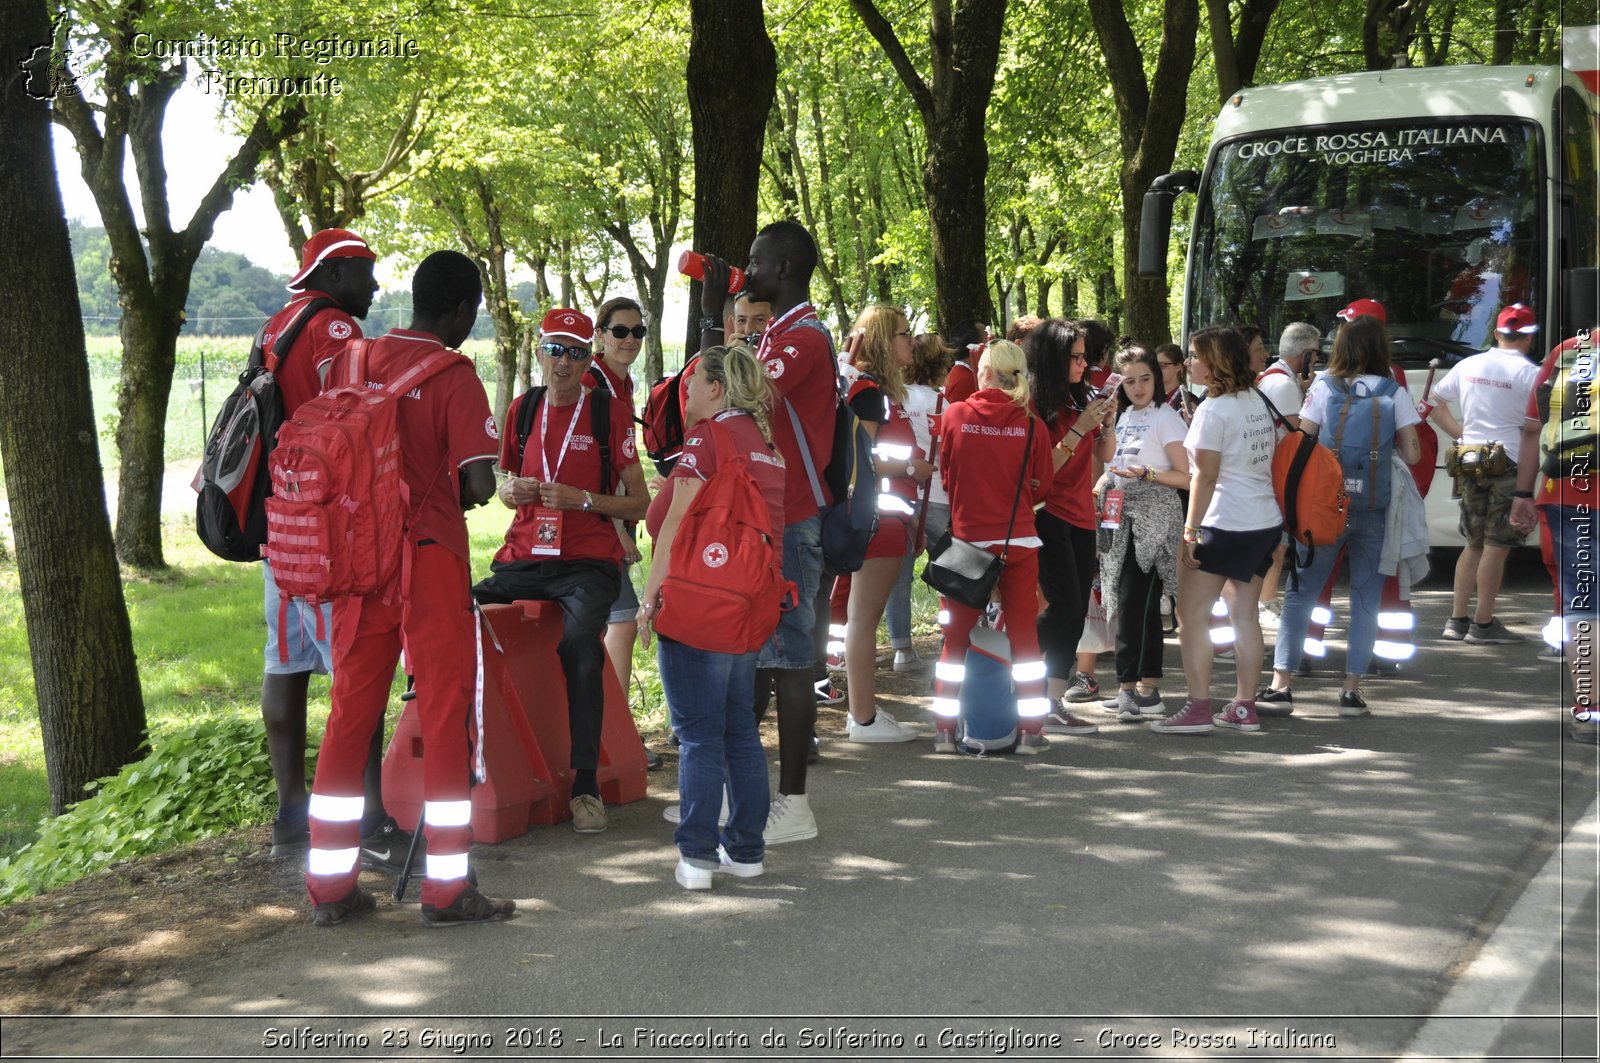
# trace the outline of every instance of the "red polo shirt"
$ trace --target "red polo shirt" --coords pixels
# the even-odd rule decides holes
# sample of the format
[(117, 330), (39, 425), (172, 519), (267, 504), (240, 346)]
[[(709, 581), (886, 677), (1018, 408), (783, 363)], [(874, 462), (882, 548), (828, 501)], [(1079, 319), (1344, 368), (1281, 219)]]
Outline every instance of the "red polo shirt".
[[(1093, 455), (1102, 430), (1097, 427), (1079, 440), (1072, 455), (1055, 474), (1045, 501), (1045, 511), (1079, 528), (1094, 530), (1098, 524), (1093, 495)], [(1065, 438), (1079, 412), (1069, 407), (1062, 407), (1053, 422), (1048, 422), (1051, 447)]]
[(613, 395), (623, 400), (631, 411), (634, 407), (635, 381), (631, 374), (621, 374), (618, 369), (597, 356), (594, 361), (588, 374), (594, 384), (609, 388)]
[[(763, 436), (754, 418), (742, 410), (728, 409), (718, 413), (714, 419), (728, 430), (736, 455), (743, 454), (748, 458), (748, 467), (765, 500), (775, 536), (781, 536), (784, 524), (784, 508), (786, 480), (783, 460)], [(688, 431), (681, 458), (663, 487), (652, 501), (646, 520), (646, 529), (653, 538), (657, 536), (670, 508), (677, 480), (688, 478), (707, 482), (728, 456), (717, 448), (717, 438), (700, 423)]]
[(768, 324), (758, 347), (758, 358), (763, 362), (774, 397), (770, 422), (774, 443), (786, 465), (785, 524), (797, 523), (818, 513), (818, 506), (786, 404), (792, 405), (805, 433), (825, 503), (830, 500), (821, 476), (831, 457), (837, 395), (836, 372), (829, 335), (817, 323), (817, 315), (811, 303), (796, 306)]
[(971, 362), (963, 360), (954, 361), (942, 388), (948, 404), (952, 404), (965, 400), (977, 391), (975, 367)]
[[(362, 331), (354, 319), (342, 309), (336, 306), (320, 310), (308, 320), (278, 366), (274, 370), (287, 418), (292, 416), (301, 404), (322, 391), (321, 373), (332, 359), (353, 339), (362, 337)], [(278, 335), (312, 298), (333, 298), (326, 293), (308, 289), (297, 296), (284, 308), (270, 318), (262, 338), (263, 350), (270, 351)]]

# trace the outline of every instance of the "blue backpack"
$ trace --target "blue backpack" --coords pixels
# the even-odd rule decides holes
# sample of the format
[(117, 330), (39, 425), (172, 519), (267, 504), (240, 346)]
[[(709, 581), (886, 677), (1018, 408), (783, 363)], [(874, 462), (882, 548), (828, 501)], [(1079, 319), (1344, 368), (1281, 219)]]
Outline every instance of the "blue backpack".
[(957, 746), (959, 752), (973, 756), (1005, 755), (1014, 753), (1020, 741), (1020, 717), (1013, 679), (1011, 646), (1008, 637), (1001, 631), (977, 625), (971, 632), (971, 641), (965, 660), (965, 673), (959, 699), (959, 728)]
[(1327, 447), (1338, 457), (1344, 476), (1344, 485), (1352, 509), (1374, 510), (1388, 507), (1390, 495), (1391, 460), (1396, 432), (1396, 411), (1395, 398), (1400, 386), (1391, 378), (1386, 378), (1374, 387), (1359, 381), (1352, 382), (1329, 374), (1322, 378), (1330, 389), (1325, 422), (1320, 426), (1318, 442)]

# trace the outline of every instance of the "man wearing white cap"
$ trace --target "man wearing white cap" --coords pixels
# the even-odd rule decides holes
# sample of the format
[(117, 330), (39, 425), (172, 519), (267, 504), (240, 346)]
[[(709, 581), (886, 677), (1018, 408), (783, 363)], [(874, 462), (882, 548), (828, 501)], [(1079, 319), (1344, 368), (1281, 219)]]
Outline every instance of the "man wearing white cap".
[[(266, 323), (260, 343), (281, 395), (285, 421), (293, 417), (299, 405), (319, 394), (327, 367), (352, 339), (363, 336), (355, 319), (366, 317), (378, 287), (373, 274), (375, 254), (360, 236), (345, 229), (327, 229), (314, 234), (303, 246), (300, 270), (287, 283), (293, 299)], [(297, 599), (289, 604), (282, 635), (279, 630), (279, 595), (270, 564), (263, 560), (266, 637), (261, 709), (278, 793), (279, 811), (273, 827), (272, 856), (303, 852), (309, 844), (305, 771), (307, 693), (311, 674), (331, 673), (331, 603), (323, 603), (321, 625), (314, 609)], [(371, 849), (367, 860), (399, 868), (410, 837), (401, 838), (383, 808), (380, 789), (381, 726), (375, 736), (366, 774), (366, 806), (372, 821), (363, 823), (364, 848)], [(293, 341), (280, 356), (272, 349), (285, 331), (294, 332)]]
[[(1510, 516), (1521, 455), (1523, 418), (1539, 367), (1528, 355), (1539, 328), (1531, 308), (1516, 302), (1500, 312), (1495, 333), (1499, 346), (1461, 361), (1433, 388), (1429, 418), (1455, 440), (1454, 458), (1446, 463), (1456, 481), (1461, 507), (1460, 531), (1467, 542), (1455, 569), (1453, 607), (1442, 637), (1448, 640), (1495, 644), (1525, 642), (1524, 636), (1508, 630), (1493, 614), (1510, 549), (1525, 542), (1526, 532), (1511, 525)], [(1475, 588), (1477, 592), (1476, 611), (1470, 621), (1466, 610)], [(1461, 415), (1459, 422), (1448, 406), (1458, 402)]]

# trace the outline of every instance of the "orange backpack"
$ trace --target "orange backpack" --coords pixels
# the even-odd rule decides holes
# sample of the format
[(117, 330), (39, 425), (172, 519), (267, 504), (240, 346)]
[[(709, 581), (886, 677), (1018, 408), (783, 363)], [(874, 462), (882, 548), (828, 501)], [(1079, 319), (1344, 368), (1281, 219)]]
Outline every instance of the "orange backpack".
[(1266, 396), (1257, 391), (1278, 425), (1286, 432), (1277, 443), (1273, 454), (1272, 475), (1275, 494), (1284, 518), (1284, 528), (1292, 540), (1307, 549), (1303, 562), (1296, 558), (1296, 566), (1291, 568), (1291, 585), (1299, 585), (1295, 569), (1307, 567), (1313, 562), (1316, 547), (1332, 544), (1345, 530), (1349, 509), (1349, 500), (1345, 490), (1343, 468), (1333, 451), (1319, 443), (1316, 437), (1289, 425)]

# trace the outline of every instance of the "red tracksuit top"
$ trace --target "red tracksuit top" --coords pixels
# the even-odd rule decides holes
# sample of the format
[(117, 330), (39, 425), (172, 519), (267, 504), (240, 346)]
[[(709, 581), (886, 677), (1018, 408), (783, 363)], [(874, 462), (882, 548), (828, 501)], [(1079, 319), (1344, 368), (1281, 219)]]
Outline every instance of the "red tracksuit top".
[[(1022, 465), (1030, 412), (1014, 404), (1005, 392), (994, 388), (979, 390), (968, 399), (946, 408), (941, 421), (941, 474), (950, 497), (952, 534), (972, 543), (1004, 539)], [(1032, 506), (1044, 500), (1053, 480), (1049, 435), (1043, 424), (1035, 423), (1031, 451), (1027, 456), (1029, 480), (1038, 484), (1024, 483), (1011, 534), (1012, 541), (1036, 535)]]

